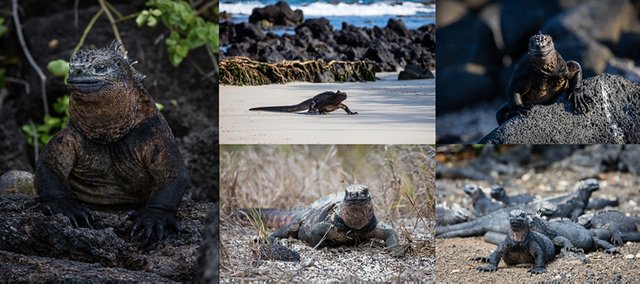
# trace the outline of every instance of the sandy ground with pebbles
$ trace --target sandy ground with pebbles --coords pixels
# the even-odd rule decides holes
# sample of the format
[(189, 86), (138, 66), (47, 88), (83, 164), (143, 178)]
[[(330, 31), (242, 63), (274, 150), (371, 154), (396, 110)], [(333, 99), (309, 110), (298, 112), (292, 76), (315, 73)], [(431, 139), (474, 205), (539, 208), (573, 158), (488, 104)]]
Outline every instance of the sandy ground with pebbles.
[[(220, 144), (431, 144), (435, 143), (435, 79), (398, 81), (396, 73), (378, 73), (377, 77), (382, 79), (374, 82), (336, 83), (293, 83), (274, 85), (240, 87), (236, 86), (220, 86)], [(358, 115), (348, 115), (340, 109), (326, 115), (306, 115), (302, 113), (279, 113), (248, 110), (253, 107), (296, 104), (323, 92), (337, 90), (347, 92), (348, 98), (343, 102)]]

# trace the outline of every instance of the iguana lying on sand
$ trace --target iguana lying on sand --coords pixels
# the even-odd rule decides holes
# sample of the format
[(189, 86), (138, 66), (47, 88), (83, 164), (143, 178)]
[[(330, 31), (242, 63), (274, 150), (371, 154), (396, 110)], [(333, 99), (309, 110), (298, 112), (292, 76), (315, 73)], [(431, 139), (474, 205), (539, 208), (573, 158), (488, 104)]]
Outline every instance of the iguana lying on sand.
[(384, 240), (387, 248), (398, 249), (398, 238), (396, 232), (389, 226), (378, 221), (374, 213), (368, 186), (358, 184), (354, 184), (347, 187), (344, 193), (331, 195), (315, 202), (309, 206), (296, 210), (258, 209), (243, 209), (236, 212), (236, 216), (242, 218), (249, 218), (253, 215), (251, 211), (258, 213), (268, 227), (279, 227), (268, 238), (273, 241), (280, 238), (287, 238), (291, 237), (303, 241), (308, 245), (317, 249), (325, 247), (337, 247), (356, 244), (371, 239), (379, 239)]
[(307, 111), (307, 114), (326, 114), (334, 111), (338, 109), (343, 109), (348, 115), (357, 115), (357, 112), (353, 112), (344, 104), (342, 102), (347, 99), (347, 93), (338, 91), (336, 92), (327, 91), (317, 95), (296, 105), (284, 106), (272, 106), (251, 108), (250, 111), (260, 111), (283, 112), (294, 112)]
[(593, 215), (581, 217), (579, 222), (587, 228), (591, 230), (593, 235), (600, 239), (609, 240), (616, 245), (622, 245), (625, 241), (640, 242), (640, 217), (627, 216), (623, 213), (618, 211), (605, 211), (603, 212), (599, 212)]

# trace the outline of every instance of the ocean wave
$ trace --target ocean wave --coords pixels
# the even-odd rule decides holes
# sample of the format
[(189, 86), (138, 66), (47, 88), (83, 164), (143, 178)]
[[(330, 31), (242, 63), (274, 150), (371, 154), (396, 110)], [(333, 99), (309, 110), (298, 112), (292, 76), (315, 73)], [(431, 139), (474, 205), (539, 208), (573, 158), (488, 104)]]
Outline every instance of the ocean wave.
[[(410, 16), (422, 13), (435, 13), (435, 5), (425, 5), (421, 3), (410, 2), (396, 3), (351, 4), (343, 3), (333, 4), (321, 2), (316, 2), (308, 5), (302, 6), (293, 5), (291, 9), (301, 9), (306, 17), (339, 16), (383, 16), (387, 15), (396, 16)], [(254, 2), (228, 3), (220, 3), (220, 11), (225, 11), (231, 14), (250, 15), (253, 9), (259, 7), (264, 7), (266, 4), (256, 1)]]

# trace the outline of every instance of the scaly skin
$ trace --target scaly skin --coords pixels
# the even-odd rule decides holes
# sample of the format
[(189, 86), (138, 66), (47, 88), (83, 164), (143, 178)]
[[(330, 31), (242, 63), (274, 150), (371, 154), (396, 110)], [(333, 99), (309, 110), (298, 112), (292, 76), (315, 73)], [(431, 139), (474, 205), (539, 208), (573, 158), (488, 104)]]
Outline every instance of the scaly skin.
[[(529, 217), (526, 212), (519, 210), (511, 210), (509, 218), (510, 224), (509, 233), (507, 237), (488, 258), (488, 265), (477, 267), (477, 270), (488, 272), (496, 271), (500, 260), (503, 259), (507, 265), (513, 265), (525, 263), (531, 263), (535, 266), (528, 271), (533, 274), (546, 273), (546, 264), (555, 258), (555, 249), (550, 239), (546, 236), (537, 232), (530, 230), (529, 223)], [(475, 258), (483, 260), (486, 258)]]
[(542, 34), (530, 36), (528, 55), (524, 60), (518, 63), (509, 84), (507, 94), (508, 103), (497, 112), (496, 119), (499, 124), (537, 104), (548, 104), (554, 101), (561, 93), (566, 92), (573, 103), (573, 107), (579, 112), (585, 112), (590, 99), (583, 94), (581, 90), (582, 71), (579, 63), (574, 61), (565, 62), (561, 55), (555, 50), (551, 36)]
[(449, 209), (437, 206), (436, 209), (436, 226), (442, 226), (451, 225), (467, 221), (469, 219), (469, 215), (466, 209), (460, 208)]
[(286, 106), (272, 106), (251, 108), (250, 111), (261, 111), (284, 112), (294, 112), (307, 111), (307, 114), (326, 114), (334, 111), (338, 109), (343, 109), (348, 115), (357, 115), (357, 112), (352, 112), (346, 105), (342, 103), (347, 98), (347, 94), (338, 90), (337, 92), (332, 92), (328, 91), (317, 95), (296, 105)]
[(129, 218), (133, 221), (132, 233), (143, 232), (147, 239), (163, 239), (166, 227), (178, 228), (176, 213), (181, 199), (189, 184), (189, 177), (169, 126), (140, 82), (143, 78), (132, 66), (135, 62), (129, 60), (119, 51), (120, 43), (115, 42), (110, 49), (84, 50), (73, 56), (70, 61), (70, 72), (67, 82), (71, 94), (69, 107), (70, 121), (45, 147), (37, 162), (35, 184), (45, 214), (64, 214), (76, 226), (91, 226), (93, 219), (91, 212), (83, 203), (106, 205), (127, 204), (145, 204), (144, 209), (129, 214)]
[(577, 251), (588, 252), (595, 251), (600, 248), (611, 254), (620, 252), (612, 244), (594, 237), (589, 230), (577, 223), (567, 220), (547, 221), (537, 216), (532, 216), (530, 225), (532, 230), (539, 232), (549, 237), (556, 246), (562, 248), (563, 251)]
[(519, 204), (526, 204), (531, 202), (535, 199), (533, 195), (523, 194), (513, 196), (507, 195), (505, 188), (502, 186), (496, 185), (492, 185), (491, 195), (494, 199), (499, 201), (508, 206), (513, 206)]
[(348, 246), (370, 239), (383, 239), (387, 247), (393, 250), (398, 249), (398, 238), (396, 233), (390, 226), (377, 221), (369, 193), (369, 188), (364, 185), (355, 184), (347, 187), (344, 194), (335, 194), (317, 201), (307, 207), (293, 211), (285, 211), (270, 209), (245, 209), (238, 211), (235, 215), (239, 217), (252, 215), (250, 211), (257, 212), (269, 227), (279, 226), (279, 228), (270, 235), (269, 239), (273, 240), (281, 238), (293, 238), (298, 239), (315, 248)]

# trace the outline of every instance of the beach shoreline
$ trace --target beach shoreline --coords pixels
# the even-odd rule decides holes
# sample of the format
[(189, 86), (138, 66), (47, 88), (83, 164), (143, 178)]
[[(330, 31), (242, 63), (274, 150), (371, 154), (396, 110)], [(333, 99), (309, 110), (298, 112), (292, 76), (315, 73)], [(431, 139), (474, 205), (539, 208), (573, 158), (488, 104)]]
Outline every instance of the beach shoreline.
[[(306, 83), (300, 82), (258, 86), (220, 86), (220, 144), (435, 144), (435, 79), (397, 81), (398, 72), (376, 73), (379, 80), (372, 82), (334, 83)], [(325, 115), (309, 115), (298, 113), (281, 113), (248, 111), (251, 107), (296, 104), (324, 91), (345, 91), (349, 97), (343, 103), (359, 115), (348, 115), (341, 109)]]

